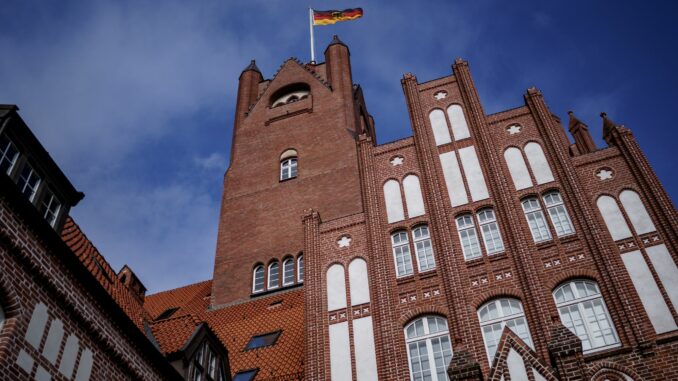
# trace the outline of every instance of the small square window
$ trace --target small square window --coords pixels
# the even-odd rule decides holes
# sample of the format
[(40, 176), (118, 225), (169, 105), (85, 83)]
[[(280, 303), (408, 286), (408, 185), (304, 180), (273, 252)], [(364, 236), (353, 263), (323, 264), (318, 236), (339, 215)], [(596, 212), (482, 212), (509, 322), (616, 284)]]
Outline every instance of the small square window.
[(248, 343), (245, 350), (251, 350), (263, 347), (270, 346), (274, 345), (281, 333), (281, 331), (276, 331), (278, 332), (274, 332), (261, 335), (253, 336)]
[(236, 373), (233, 379), (233, 381), (249, 381), (253, 380), (257, 373), (258, 373), (259, 369), (252, 369), (250, 370), (241, 371), (237, 373)]

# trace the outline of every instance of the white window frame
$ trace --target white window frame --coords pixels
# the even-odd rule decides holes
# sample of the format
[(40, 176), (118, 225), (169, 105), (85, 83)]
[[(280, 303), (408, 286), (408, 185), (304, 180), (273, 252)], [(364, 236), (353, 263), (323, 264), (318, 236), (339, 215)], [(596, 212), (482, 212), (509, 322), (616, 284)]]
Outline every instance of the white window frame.
[(297, 281), (298, 283), (302, 283), (304, 279), (304, 265), (303, 254), (298, 256), (297, 261)]
[[(267, 282), (268, 290), (277, 289), (280, 285), (280, 266), (278, 262), (274, 261), (268, 265), (267, 278)], [(276, 280), (274, 284), (271, 283), (272, 279), (271, 275), (273, 271), (271, 271), (274, 266), (275, 266), (276, 270)]]
[[(265, 291), (266, 287), (266, 273), (265, 269), (263, 265), (258, 265), (253, 269), (252, 286), (252, 292), (255, 293), (259, 293)], [(258, 270), (261, 270), (261, 287), (259, 290), (257, 287), (257, 274)]]
[[(295, 263), (294, 259), (290, 257), (291, 258), (284, 259), (282, 269), (283, 267), (282, 275), (283, 273), (283, 286), (287, 286), (291, 285), (295, 283)], [(291, 267), (291, 277), (288, 282), (287, 276), (288, 274), (288, 267)]]
[[(496, 215), (493, 208), (484, 208), (476, 213), (476, 217), (478, 221), (478, 225), (483, 239), (483, 243), (485, 250), (488, 255), (492, 255), (504, 252), (505, 251), (505, 247)], [(501, 245), (500, 249), (493, 248), (491, 252), (488, 245), (488, 236), (483, 228), (487, 226), (491, 230), (493, 224), (496, 228), (496, 231), (498, 235), (498, 241)], [(487, 218), (485, 221), (481, 220), (481, 215), (486, 216), (489, 211), (492, 215), (492, 218)], [(496, 242), (495, 238), (491, 238), (493, 246), (498, 246), (494, 243)]]
[[(26, 188), (30, 188), (32, 194), (28, 198), (30, 202), (33, 202), (42, 182), (41, 178), (30, 164), (26, 162), (20, 173), (18, 182), (16, 183), (19, 185), (21, 193), (25, 195)], [(34, 186), (30, 186), (31, 179), (34, 177), (38, 179)], [(30, 170), (27, 177), (24, 176), (24, 171)], [(23, 185), (19, 184), (23, 182)]]
[[(418, 271), (421, 273), (435, 270), (436, 266), (436, 262), (430, 231), (428, 225), (417, 225), (412, 231), (413, 242), (415, 251), (415, 255), (417, 262)], [(430, 250), (430, 261), (426, 257), (426, 242), (428, 242), (428, 247)], [(425, 230), (426, 234), (417, 238), (417, 232)], [(427, 267), (422, 268), (422, 255), (426, 260)], [(423, 247), (420, 250), (419, 244)]]
[[(484, 328), (488, 326), (492, 326), (500, 323), (500, 335), (507, 323), (523, 319), (525, 326), (527, 337), (521, 337), (524, 342), (533, 349), (534, 349), (528, 322), (521, 301), (515, 298), (503, 297), (505, 298), (496, 298), (482, 305), (477, 311), (478, 319), (480, 323), (480, 327), (484, 345), (489, 362), (491, 365), (496, 352), (496, 347), (492, 353), (490, 353)], [(520, 311), (521, 312), (507, 314), (504, 310), (501, 301), (507, 300), (510, 306), (510, 301), (517, 301)], [(496, 318), (484, 320), (482, 319), (481, 314), (484, 309), (489, 307), (493, 303), (499, 315)], [(520, 337), (520, 334), (509, 327), (516, 335)], [(498, 346), (499, 342), (498, 342), (494, 345)]]
[[(58, 220), (62, 205), (60, 201), (52, 191), (48, 187), (46, 192), (43, 198), (42, 205), (45, 209), (44, 211), (43, 218), (54, 228)], [(56, 207), (54, 211), (52, 208), (56, 202)]]
[[(544, 214), (538, 197), (530, 196), (521, 200), (521, 205), (534, 242), (538, 243), (552, 240), (552, 235)], [(535, 216), (535, 219), (541, 221), (546, 235), (542, 234), (541, 226), (536, 226), (540, 236), (535, 235), (535, 230), (530, 222), (530, 216)], [(526, 206), (526, 203), (529, 203), (529, 210)]]
[[(436, 371), (435, 356), (433, 349), (432, 339), (446, 338), (450, 346), (450, 361), (453, 355), (453, 349), (449, 334), (449, 327), (446, 319), (440, 316), (432, 315), (427, 315), (414, 320), (405, 326), (404, 330), (406, 350), (408, 359), (408, 367), (411, 381), (415, 380), (412, 368), (412, 361), (409, 348), (410, 344), (417, 343), (424, 341), (426, 346), (429, 365), (429, 369), (431, 372), (431, 380), (434, 381), (448, 381), (447, 370), (449, 363), (445, 364), (445, 375), (444, 380), (439, 379)], [(408, 337), (407, 333), (408, 327), (415, 325), (418, 321), (423, 321), (424, 334), (420, 336)], [(439, 331), (434, 333), (430, 333), (429, 324), (429, 319), (435, 319), (437, 325), (444, 321), (445, 331)]]
[[(409, 245), (409, 241), (410, 243), (408, 232), (405, 230), (399, 230), (391, 233), (391, 239), (393, 258), (396, 272), (396, 276), (399, 278), (413, 275), (414, 271), (412, 263), (412, 259), (411, 250)], [(402, 248), (404, 252), (404, 249), (408, 250), (406, 254), (402, 253), (404, 260), (404, 273), (401, 274), (399, 270), (398, 265), (396, 250)], [(398, 243), (395, 242), (395, 235), (403, 234), (406, 240), (403, 244), (402, 240)], [(409, 272), (407, 265), (409, 262)]]
[[(617, 347), (621, 345), (620, 341), (611, 317), (608, 310), (597, 283), (593, 281), (585, 279), (575, 279), (566, 282), (557, 287), (553, 292), (553, 297), (560, 316), (561, 322), (565, 325), (561, 308), (570, 308), (574, 306), (577, 310), (582, 321), (586, 337), (582, 338), (579, 334), (568, 327), (572, 333), (578, 336), (582, 343), (588, 342), (590, 347), (583, 350), (584, 353), (590, 353)], [(604, 314), (604, 318), (609, 326), (610, 332), (614, 339), (613, 343), (595, 346), (593, 346), (593, 337), (590, 316), (587, 316), (584, 304), (589, 303), (593, 304), (595, 301), (599, 301)], [(558, 302), (556, 295), (559, 291), (569, 288), (574, 298), (568, 301)], [(592, 285), (595, 290), (595, 294), (587, 295), (581, 295), (577, 286), (577, 282), (583, 284), (585, 288)], [(596, 323), (601, 322), (596, 318)], [(603, 333), (603, 341), (605, 336)]]
[[(462, 251), (465, 260), (471, 260), (482, 257), (482, 248), (479, 240), (475, 222), (473, 215), (470, 213), (465, 213), (455, 218), (456, 225)], [(465, 238), (461, 235), (464, 233), (469, 234), (471, 231), (475, 240), (475, 243), (478, 249), (478, 253), (469, 253), (465, 246)], [(462, 220), (464, 224), (463, 228), (460, 224), (460, 220)], [(471, 240), (470, 236), (467, 236), (466, 240)], [(473, 242), (470, 242), (470, 247), (473, 247)], [(470, 226), (466, 223), (470, 221)]]
[[(6, 175), (11, 175), (15, 165), (17, 161), (20, 156), (20, 152), (14, 143), (6, 136), (0, 137), (0, 143), (2, 140), (6, 140), (8, 144), (4, 147), (0, 147), (0, 163), (6, 162), (10, 163), (6, 171)], [(9, 157), (8, 153), (13, 146), (15, 152), (12, 158)]]
[[(575, 234), (574, 226), (565, 206), (563, 198), (559, 191), (555, 190), (546, 193), (541, 197), (547, 210), (552, 224), (558, 238)], [(569, 230), (564, 229), (565, 223), (569, 228)], [(553, 197), (558, 197), (556, 202)], [(559, 233), (559, 229), (564, 231), (560, 232)]]
[(280, 165), (280, 181), (296, 178), (298, 174), (298, 158), (295, 156), (281, 160)]

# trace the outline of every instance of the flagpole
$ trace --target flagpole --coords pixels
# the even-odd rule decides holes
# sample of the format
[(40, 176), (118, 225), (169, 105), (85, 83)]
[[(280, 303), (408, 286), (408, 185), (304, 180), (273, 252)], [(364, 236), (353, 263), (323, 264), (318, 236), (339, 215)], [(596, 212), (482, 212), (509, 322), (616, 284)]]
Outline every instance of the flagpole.
[(309, 7), (309, 21), (310, 35), (311, 55), (311, 64), (315, 64), (314, 40), (313, 19), (313, 9)]

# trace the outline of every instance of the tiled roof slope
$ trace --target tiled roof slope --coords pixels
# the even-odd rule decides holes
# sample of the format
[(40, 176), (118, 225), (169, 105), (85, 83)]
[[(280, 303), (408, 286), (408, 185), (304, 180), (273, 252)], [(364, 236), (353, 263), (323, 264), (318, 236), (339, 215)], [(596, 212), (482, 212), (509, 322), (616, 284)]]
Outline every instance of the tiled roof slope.
[(61, 234), (61, 238), (80, 259), (81, 261), (135, 324), (140, 329), (143, 331), (143, 322), (151, 319), (140, 300), (118, 279), (117, 275), (109, 264), (70, 216), (68, 218)]
[[(152, 316), (156, 316), (169, 308), (179, 308), (170, 318), (158, 321), (152, 324), (153, 333), (161, 348), (166, 355), (180, 350), (200, 322), (205, 320), (228, 351), (232, 373), (255, 368), (260, 369), (255, 380), (303, 380), (304, 340), (304, 294), (301, 288), (260, 298), (244, 303), (208, 311), (209, 298), (211, 294), (211, 280), (152, 295), (146, 297), (145, 306)], [(244, 350), (252, 336), (268, 333), (278, 331), (282, 332), (275, 345), (248, 351)]]

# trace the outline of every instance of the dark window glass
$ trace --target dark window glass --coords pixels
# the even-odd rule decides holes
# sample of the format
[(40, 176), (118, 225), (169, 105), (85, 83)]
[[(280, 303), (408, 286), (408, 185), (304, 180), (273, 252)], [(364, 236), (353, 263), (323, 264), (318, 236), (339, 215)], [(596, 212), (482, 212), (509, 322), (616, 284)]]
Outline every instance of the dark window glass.
[(253, 336), (247, 345), (246, 350), (250, 350), (262, 347), (270, 346), (275, 344), (277, 340), (281, 333), (281, 331), (270, 333), (262, 335)]
[(19, 155), (18, 151), (9, 139), (3, 136), (4, 137), (0, 137), (0, 172), (3, 172), (9, 175)]
[(249, 381), (253, 380), (258, 371), (258, 369), (253, 369), (251, 370), (241, 371), (235, 374), (233, 381)]
[(159, 320), (166, 319), (172, 316), (179, 308), (178, 307), (175, 307), (167, 309), (164, 311), (153, 320)]

